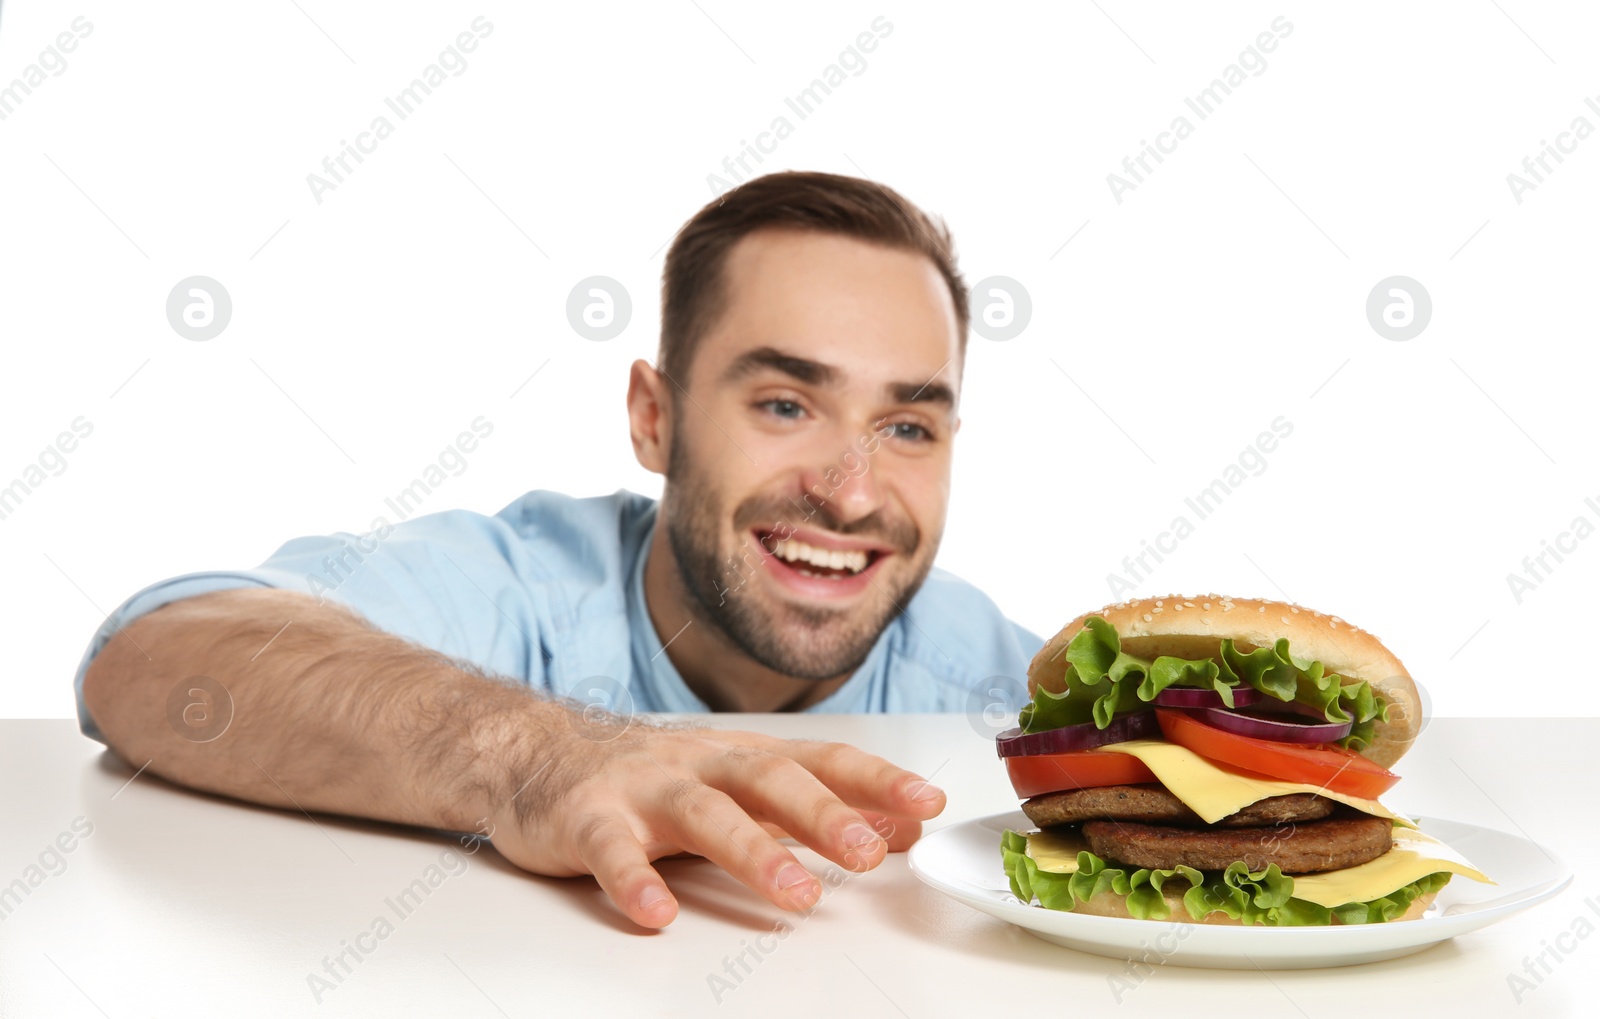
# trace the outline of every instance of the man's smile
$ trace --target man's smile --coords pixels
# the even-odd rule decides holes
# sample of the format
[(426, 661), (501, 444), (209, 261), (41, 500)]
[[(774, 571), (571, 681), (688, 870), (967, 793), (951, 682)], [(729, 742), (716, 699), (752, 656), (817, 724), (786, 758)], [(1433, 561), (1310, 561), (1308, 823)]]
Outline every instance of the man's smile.
[(883, 543), (802, 528), (775, 527), (752, 529), (752, 535), (766, 554), (761, 558), (767, 574), (788, 592), (809, 599), (849, 599), (866, 590), (895, 551)]

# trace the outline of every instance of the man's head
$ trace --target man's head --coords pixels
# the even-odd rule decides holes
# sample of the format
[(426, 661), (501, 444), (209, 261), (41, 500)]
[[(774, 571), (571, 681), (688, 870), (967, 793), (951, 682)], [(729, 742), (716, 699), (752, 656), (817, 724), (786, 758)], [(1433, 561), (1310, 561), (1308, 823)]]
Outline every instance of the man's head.
[(642, 465), (667, 475), (660, 517), (692, 617), (712, 627), (761, 665), (784, 675), (817, 680), (837, 677), (858, 667), (887, 623), (913, 596), (930, 569), (944, 526), (967, 321), (967, 297), (946, 230), (896, 193), (866, 180), (812, 173), (783, 173), (755, 179), (706, 206), (678, 233), (665, 262), (659, 368), (636, 362), (628, 392), (633, 439)]

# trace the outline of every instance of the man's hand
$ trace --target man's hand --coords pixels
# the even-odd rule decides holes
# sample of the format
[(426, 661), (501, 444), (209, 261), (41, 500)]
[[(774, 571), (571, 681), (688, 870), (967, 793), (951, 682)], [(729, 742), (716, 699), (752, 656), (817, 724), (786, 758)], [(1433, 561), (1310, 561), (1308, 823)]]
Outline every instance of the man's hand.
[[(593, 713), (471, 671), (465, 666), (376, 629), (348, 611), (287, 590), (237, 589), (184, 599), (135, 620), (98, 654), (85, 677), (84, 697), (95, 720), (119, 755), (177, 783), (258, 803), (460, 831), (481, 830), (480, 819), (492, 821), (492, 842), (508, 859), (526, 869), (551, 876), (593, 875), (629, 918), (644, 926), (663, 927), (676, 916), (676, 903), (650, 861), (682, 851), (705, 856), (781, 907), (802, 910), (819, 899), (822, 887), (777, 840), (790, 834), (828, 859), (858, 871), (876, 866), (888, 850), (906, 848), (944, 805), (944, 795), (917, 776), (847, 745), (655, 724)], [(225, 733), (191, 733), (186, 717), (170, 713), (171, 694), (192, 684), (201, 676), (225, 689), (233, 711)]]
[(906, 849), (920, 834), (922, 820), (936, 816), (945, 806), (944, 793), (918, 776), (847, 744), (774, 738), (753, 733), (649, 726), (636, 721), (600, 733), (581, 723), (571, 736), (530, 756), (524, 787), (495, 815), (492, 842), (503, 855), (526, 870), (553, 876), (592, 874), (625, 915), (641, 926), (660, 928), (674, 920), (678, 904), (651, 861), (686, 852), (708, 858), (779, 907), (798, 911), (816, 904), (822, 885), (778, 839), (789, 835), (831, 861), (858, 872), (877, 866), (889, 851)]

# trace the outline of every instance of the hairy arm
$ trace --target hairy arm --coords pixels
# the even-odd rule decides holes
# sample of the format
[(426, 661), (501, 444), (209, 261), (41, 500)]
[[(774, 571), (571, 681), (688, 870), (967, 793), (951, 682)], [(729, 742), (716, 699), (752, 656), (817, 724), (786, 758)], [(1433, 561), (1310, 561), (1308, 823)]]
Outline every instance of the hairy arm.
[[(250, 588), (221, 591), (178, 601), (138, 619), (116, 635), (93, 661), (83, 683), (87, 706), (112, 748), (123, 758), (177, 783), (254, 802), (468, 831), (511, 791), (499, 788), (513, 768), (512, 757), (566, 729), (566, 709), (378, 629), (344, 608), (291, 591)], [(198, 677), (213, 679), (226, 694), (218, 699)], [(516, 718), (519, 739), (507, 740), (505, 721)], [(211, 721), (229, 718), (226, 731), (217, 737)]]
[(889, 848), (903, 848), (943, 806), (943, 794), (913, 774), (849, 746), (577, 715), (567, 706), (376, 629), (344, 608), (277, 589), (236, 589), (180, 600), (135, 620), (96, 656), (84, 678), (85, 704), (112, 748), (126, 760), (181, 785), (264, 804), (463, 831), (490, 829), (494, 846), (519, 867), (554, 876), (592, 874), (628, 917), (645, 926), (664, 926), (676, 915), (676, 903), (650, 861), (681, 851), (706, 856), (781, 907), (804, 910), (821, 896), (821, 885), (774, 836), (788, 833), (829, 859), (862, 871), (877, 865)]

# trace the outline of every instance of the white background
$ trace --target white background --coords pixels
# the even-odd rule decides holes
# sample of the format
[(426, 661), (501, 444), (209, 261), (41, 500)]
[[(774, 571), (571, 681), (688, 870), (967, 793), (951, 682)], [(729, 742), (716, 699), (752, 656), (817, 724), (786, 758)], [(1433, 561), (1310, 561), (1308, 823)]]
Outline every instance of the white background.
[[(949, 531), (939, 559), (1041, 635), (1110, 598), (1107, 580), (1280, 414), (1294, 433), (1138, 590), (1286, 595), (1378, 632), (1449, 714), (1551, 714), (1582, 683), (1600, 545), (1589, 539), (1518, 605), (1505, 578), (1600, 499), (1593, 435), (1595, 220), (1600, 137), (1588, 139), (1518, 204), (1505, 178), (1580, 115), (1600, 89), (1596, 11), (1547, 3), (1322, 6), (1234, 4), (1222, 15), (1175, 4), (963, 5), (947, 15), (910, 3), (769, 5), (683, 0), (609, 11), (582, 5), (477, 4), (17, 4), (0, 17), (0, 85), (17, 75), (81, 14), (94, 30), (0, 125), (0, 485), (8, 483), (80, 414), (95, 431), (0, 527), (5, 663), (0, 716), (71, 716), (71, 675), (101, 615), (145, 583), (184, 571), (255, 565), (293, 535), (363, 529), (478, 414), (496, 431), (425, 506), (495, 512), (527, 489), (660, 492), (631, 458), (622, 407), (628, 363), (654, 354), (663, 245), (712, 193), (706, 177), (782, 114), (795, 129), (762, 166), (865, 174), (894, 186), (952, 224), (969, 281), (1003, 274), (1028, 288), (1034, 317), (1016, 340), (970, 339)], [(305, 181), (481, 14), (495, 27), (476, 53), (319, 205)], [(633, 295), (633, 322), (612, 342), (583, 341), (565, 320), (568, 290), (596, 273), (622, 281)], [(195, 273), (217, 278), (233, 295), (233, 321), (211, 342), (183, 340), (164, 317), (168, 291)], [(1432, 294), (1433, 320), (1417, 339), (1392, 343), (1367, 324), (1365, 298), (1378, 279), (1413, 276)], [(1203, 123), (1184, 106), (1281, 15), (1294, 31)], [(803, 123), (784, 106), (881, 15), (894, 30)], [(1105, 177), (1182, 113), (1195, 132), (1119, 205)]]

